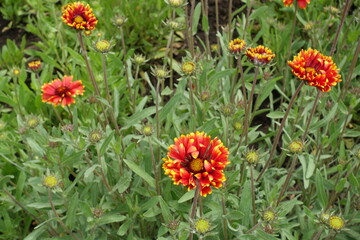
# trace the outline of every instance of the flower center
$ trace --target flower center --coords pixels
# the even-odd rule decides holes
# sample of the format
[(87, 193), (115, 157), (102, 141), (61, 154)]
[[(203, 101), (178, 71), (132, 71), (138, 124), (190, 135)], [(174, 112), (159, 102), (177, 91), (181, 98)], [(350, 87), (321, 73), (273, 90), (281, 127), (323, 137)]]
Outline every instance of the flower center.
[(56, 95), (63, 97), (65, 96), (69, 89), (66, 87), (62, 86), (58, 88), (55, 90)]
[(78, 15), (78, 16), (75, 17), (74, 20), (77, 24), (78, 22), (78, 24), (83, 22), (84, 21), (83, 17)]
[(189, 165), (190, 170), (193, 172), (198, 172), (202, 170), (204, 165), (204, 161), (201, 159), (197, 158), (197, 159), (192, 160)]
[(312, 67), (306, 67), (305, 70), (307, 72), (315, 72), (315, 69)]

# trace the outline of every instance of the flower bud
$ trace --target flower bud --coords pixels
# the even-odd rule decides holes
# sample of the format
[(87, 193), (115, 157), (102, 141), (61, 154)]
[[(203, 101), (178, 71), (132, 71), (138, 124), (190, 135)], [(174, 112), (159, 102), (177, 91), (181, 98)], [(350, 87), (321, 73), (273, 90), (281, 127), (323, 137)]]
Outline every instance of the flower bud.
[(112, 47), (110, 42), (106, 40), (99, 40), (95, 42), (94, 46), (95, 50), (101, 53), (106, 53), (110, 51), (111, 47)]
[(186, 62), (184, 62), (181, 67), (182, 71), (184, 75), (190, 75), (194, 73), (196, 69), (196, 66), (194, 62), (190, 61)]
[(344, 220), (341, 217), (334, 215), (329, 218), (328, 224), (331, 229), (333, 229), (337, 231), (341, 230), (343, 228), (345, 224)]
[(90, 132), (88, 136), (88, 139), (90, 142), (94, 144), (98, 142), (102, 139), (102, 132), (99, 130), (96, 129), (91, 131)]
[(210, 222), (208, 220), (204, 219), (200, 219), (195, 222), (195, 230), (200, 234), (204, 234), (210, 231)]
[(295, 153), (301, 153), (303, 151), (304, 147), (304, 143), (301, 141), (293, 141), (289, 144), (288, 148), (290, 152)]
[(58, 185), (58, 181), (56, 177), (53, 175), (49, 175), (45, 177), (43, 181), (43, 184), (45, 187), (52, 188), (56, 187)]

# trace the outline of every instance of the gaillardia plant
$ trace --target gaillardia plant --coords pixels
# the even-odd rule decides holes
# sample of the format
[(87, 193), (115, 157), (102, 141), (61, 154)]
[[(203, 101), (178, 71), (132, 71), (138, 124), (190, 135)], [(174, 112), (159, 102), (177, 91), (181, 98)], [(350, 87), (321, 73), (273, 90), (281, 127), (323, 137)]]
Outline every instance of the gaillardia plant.
[(73, 2), (75, 3), (70, 3), (63, 6), (62, 11), (62, 21), (68, 25), (70, 27), (80, 30), (91, 30), (95, 29), (95, 25), (99, 22), (98, 21), (92, 11), (92, 10), (88, 4), (84, 5), (83, 3), (79, 2)]
[(172, 178), (173, 182), (177, 185), (181, 184), (188, 187), (188, 190), (196, 188), (196, 181), (199, 181), (200, 193), (202, 196), (206, 196), (212, 192), (211, 187), (219, 188), (226, 179), (223, 170), (229, 164), (228, 157), (229, 153), (228, 150), (218, 138), (212, 139), (203, 132), (198, 132), (180, 136), (180, 138), (175, 138), (174, 143), (169, 147), (169, 151), (164, 161), (163, 167), (165, 174)]
[(323, 92), (327, 92), (331, 90), (331, 87), (336, 86), (338, 82), (342, 81), (339, 72), (336, 65), (333, 61), (331, 57), (325, 56), (318, 51), (310, 48), (307, 50), (301, 50), (298, 55), (294, 57), (292, 61), (288, 61), (288, 65), (292, 68), (292, 73), (297, 77), (302, 80), (306, 81), (307, 85), (313, 86), (317, 88)]
[(84, 86), (80, 80), (72, 82), (73, 76), (64, 76), (62, 80), (58, 79), (53, 80), (52, 82), (43, 84), (41, 89), (43, 93), (42, 94), (42, 101), (45, 102), (50, 103), (56, 106), (60, 104), (64, 107), (76, 102), (74, 98), (76, 95), (83, 95), (84, 91)]

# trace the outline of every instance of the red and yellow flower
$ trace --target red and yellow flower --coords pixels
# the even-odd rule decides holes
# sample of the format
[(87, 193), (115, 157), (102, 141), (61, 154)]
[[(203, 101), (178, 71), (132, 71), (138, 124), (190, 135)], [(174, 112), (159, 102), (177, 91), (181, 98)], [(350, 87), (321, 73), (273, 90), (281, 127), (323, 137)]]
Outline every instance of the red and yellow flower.
[(41, 61), (37, 60), (33, 61), (32, 61), (28, 63), (28, 68), (33, 71), (36, 72), (40, 69), (42, 65)]
[(298, 55), (294, 57), (292, 61), (288, 61), (288, 65), (292, 68), (292, 73), (297, 77), (302, 80), (306, 81), (308, 85), (317, 87), (320, 91), (326, 92), (330, 91), (332, 86), (336, 86), (338, 82), (342, 81), (339, 72), (336, 65), (333, 61), (331, 57), (325, 56), (318, 51), (310, 48), (307, 50), (301, 50)]
[(95, 29), (95, 25), (99, 22), (98, 21), (95, 16), (92, 12), (92, 10), (88, 4), (84, 5), (83, 3), (79, 2), (75, 2), (73, 3), (69, 3), (62, 7), (62, 21), (68, 25), (70, 27), (81, 30), (91, 30)]
[(260, 45), (255, 48), (249, 48), (246, 52), (246, 54), (249, 60), (253, 62), (255, 65), (260, 66), (268, 64), (275, 56), (270, 49), (261, 45)]
[(230, 53), (235, 54), (239, 54), (244, 50), (246, 46), (246, 42), (244, 40), (237, 38), (229, 42), (228, 48), (230, 52)]
[(72, 82), (73, 76), (64, 76), (62, 80), (58, 79), (53, 80), (52, 82), (43, 84), (42, 89), (42, 101), (47, 102), (56, 106), (60, 104), (64, 107), (64, 106), (68, 106), (75, 102), (74, 96), (79, 95), (83, 95), (84, 91), (84, 86), (80, 80)]
[(218, 138), (212, 139), (203, 132), (198, 132), (180, 136), (180, 138), (175, 138), (174, 143), (169, 147), (169, 151), (164, 161), (163, 167), (165, 174), (172, 178), (173, 182), (177, 185), (181, 184), (188, 187), (188, 190), (196, 188), (196, 182), (199, 181), (200, 193), (202, 196), (206, 196), (212, 192), (211, 187), (219, 188), (226, 179), (223, 170), (229, 164), (228, 157), (229, 153), (228, 150)]
[[(310, 4), (310, 0), (297, 0), (298, 7), (302, 9), (305, 9), (307, 6), (307, 4)], [(284, 6), (291, 6), (293, 4), (294, 0), (283, 0)]]

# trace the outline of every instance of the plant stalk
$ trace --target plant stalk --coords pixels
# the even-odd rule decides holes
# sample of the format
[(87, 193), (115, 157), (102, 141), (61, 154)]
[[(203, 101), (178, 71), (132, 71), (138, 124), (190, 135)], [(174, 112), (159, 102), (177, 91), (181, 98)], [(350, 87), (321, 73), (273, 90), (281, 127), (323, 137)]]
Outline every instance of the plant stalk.
[(258, 182), (261, 178), (267, 169), (269, 167), (275, 153), (276, 148), (280, 138), (280, 136), (282, 132), (285, 125), (286, 120), (289, 114), (291, 108), (294, 102), (302, 87), (305, 83), (305, 81), (302, 81), (298, 87), (290, 100), (288, 107), (282, 120), (276, 136), (273, 143), (270, 153), (269, 157), (264, 167), (260, 173), (256, 181)]
[[(196, 187), (194, 196), (191, 210), (190, 221), (194, 223), (196, 213), (197, 203), (199, 197), (200, 191), (200, 183), (198, 179), (196, 179)], [(190, 233), (189, 240), (193, 240), (193, 231), (190, 231)]]

